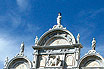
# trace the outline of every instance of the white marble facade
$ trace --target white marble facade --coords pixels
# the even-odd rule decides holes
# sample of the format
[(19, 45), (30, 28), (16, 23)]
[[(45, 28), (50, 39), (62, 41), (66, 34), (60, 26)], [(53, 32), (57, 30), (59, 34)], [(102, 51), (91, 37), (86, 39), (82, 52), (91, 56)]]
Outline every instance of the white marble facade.
[(81, 69), (88, 68), (92, 69), (90, 68), (95, 68), (95, 69), (99, 67), (99, 68), (103, 68), (104, 66), (104, 59), (101, 55), (97, 53), (95, 49), (96, 45), (96, 41), (94, 37), (92, 43), (92, 50), (88, 51), (87, 55), (86, 53), (81, 59), (80, 56), (80, 51), (82, 47), (83, 49), (83, 47), (80, 42), (80, 37), (79, 33), (76, 40), (72, 33), (65, 28), (61, 25), (61, 13), (59, 13), (57, 19), (57, 25), (54, 25), (52, 29), (50, 29), (41, 36), (39, 40), (37, 36), (36, 35), (35, 44), (35, 45), (31, 47), (35, 50), (34, 51), (33, 56), (30, 56), (34, 58), (33, 59), (31, 62), (27, 57), (24, 56), (24, 43), (21, 44), (20, 53), (15, 56), (15, 57), (10, 60), (8, 58), (5, 60), (4, 69), (70, 69), (68, 68), (73, 69)]

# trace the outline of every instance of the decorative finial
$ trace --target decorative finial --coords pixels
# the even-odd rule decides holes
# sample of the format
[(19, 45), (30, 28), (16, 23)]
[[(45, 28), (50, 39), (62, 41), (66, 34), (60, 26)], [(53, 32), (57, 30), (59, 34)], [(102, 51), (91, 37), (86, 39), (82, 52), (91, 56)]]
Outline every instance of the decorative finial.
[(5, 60), (4, 68), (7, 68), (8, 60), (9, 60), (7, 56)]
[(62, 19), (61, 13), (58, 13), (57, 21), (57, 25), (61, 26), (59, 25), (61, 25), (61, 17)]
[(96, 45), (96, 41), (95, 38), (93, 38), (92, 43), (92, 50), (95, 50)]
[(80, 34), (78, 32), (77, 39), (78, 45), (80, 42)]
[(38, 44), (38, 37), (36, 35), (35, 42), (35, 46), (39, 45)]
[(20, 53), (19, 54), (20, 56), (24, 56), (24, 42), (22, 42), (20, 48)]

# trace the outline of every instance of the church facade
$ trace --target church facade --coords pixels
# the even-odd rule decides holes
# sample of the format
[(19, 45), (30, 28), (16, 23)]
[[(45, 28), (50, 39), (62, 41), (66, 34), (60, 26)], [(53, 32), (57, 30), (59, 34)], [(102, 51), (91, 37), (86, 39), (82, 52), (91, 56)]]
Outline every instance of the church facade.
[(34, 48), (34, 53), (32, 57), (33, 57), (33, 59), (31, 62), (24, 54), (24, 43), (22, 43), (20, 49), (20, 53), (15, 56), (15, 57), (10, 60), (9, 61), (8, 57), (6, 58), (4, 66), (4, 69), (104, 69), (104, 59), (100, 54), (96, 52), (95, 48), (96, 46), (96, 42), (95, 38), (93, 38), (92, 43), (92, 50), (89, 50), (88, 53), (86, 53), (81, 59), (80, 56), (80, 51), (82, 47), (83, 49), (83, 47), (80, 42), (80, 34), (77, 35), (77, 38), (74, 37), (73, 34), (61, 25), (61, 13), (59, 13), (57, 19), (57, 25), (54, 25), (53, 28), (50, 29), (41, 36), (39, 40), (37, 36), (36, 37), (35, 42), (35, 46), (32, 46), (33, 50)]

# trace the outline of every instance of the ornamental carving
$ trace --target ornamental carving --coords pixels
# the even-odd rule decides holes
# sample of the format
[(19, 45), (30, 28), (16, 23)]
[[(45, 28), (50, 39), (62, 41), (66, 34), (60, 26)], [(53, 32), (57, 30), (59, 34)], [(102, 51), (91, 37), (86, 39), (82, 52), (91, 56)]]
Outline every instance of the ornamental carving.
[(58, 54), (57, 56), (49, 56), (48, 60), (47, 61), (46, 66), (61, 66), (62, 62), (61, 58)]
[[(46, 37), (43, 37), (41, 41), (39, 43), (40, 46), (45, 46), (49, 45), (49, 41), (50, 42), (54, 42), (55, 38), (56, 40), (59, 39), (63, 39), (67, 41), (68, 45), (73, 45), (71, 44), (75, 43), (75, 39), (73, 39), (73, 36), (72, 36), (66, 32), (65, 31), (57, 30), (59, 31), (54, 31), (49, 33), (48, 35), (47, 33)], [(58, 40), (57, 43), (59, 42)], [(65, 44), (64, 42), (63, 44)], [(51, 41), (51, 40), (52, 40), (53, 41)]]

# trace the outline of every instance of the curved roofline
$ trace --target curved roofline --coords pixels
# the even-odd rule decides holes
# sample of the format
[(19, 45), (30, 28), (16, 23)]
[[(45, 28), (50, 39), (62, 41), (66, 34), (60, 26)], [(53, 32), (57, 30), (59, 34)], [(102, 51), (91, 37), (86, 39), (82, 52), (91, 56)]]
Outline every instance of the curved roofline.
[(17, 56), (13, 58), (9, 61), (9, 62), (7, 66), (8, 69), (10, 65), (14, 60), (22, 58), (26, 60), (29, 64), (29, 68), (32, 68), (32, 64), (30, 60), (25, 56)]
[(49, 30), (42, 35), (39, 40), (38, 43), (40, 43), (43, 38), (44, 37), (51, 32), (56, 31), (58, 30), (67, 32), (69, 34), (74, 38), (72, 39), (75, 39), (75, 43), (74, 44), (78, 42), (76, 40), (72, 33), (66, 29), (60, 28), (55, 28), (57, 29), (53, 29)]
[(104, 66), (104, 61), (103, 57), (99, 54), (98, 53), (94, 53), (92, 54), (87, 54), (82, 57), (79, 61), (78, 66), (79, 67), (82, 61), (86, 58), (90, 56), (95, 56), (100, 58), (103, 62), (102, 62)]

